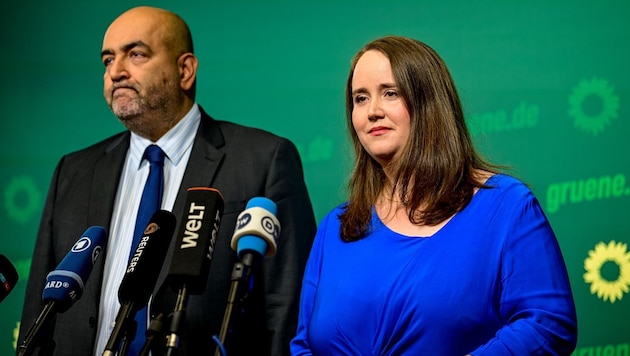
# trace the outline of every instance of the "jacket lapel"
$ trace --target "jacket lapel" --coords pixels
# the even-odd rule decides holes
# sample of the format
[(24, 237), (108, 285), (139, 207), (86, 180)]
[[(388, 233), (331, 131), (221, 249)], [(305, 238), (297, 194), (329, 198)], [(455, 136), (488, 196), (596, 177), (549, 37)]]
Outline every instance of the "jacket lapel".
[(177, 225), (159, 277), (154, 290), (154, 296), (166, 279), (170, 266), (170, 262), (180, 228), (181, 219), (185, 206), (188, 188), (195, 187), (211, 187), (220, 164), (225, 154), (222, 150), (225, 142), (217, 123), (200, 108), (201, 112), (201, 120), (193, 145), (191, 153), (172, 211), (177, 220)]
[[(126, 155), (129, 147), (129, 142), (130, 134), (127, 132), (118, 136), (103, 152), (102, 156), (93, 162), (94, 172), (92, 179), (91, 190), (88, 198), (90, 201), (88, 215), (88, 222), (91, 226), (96, 225), (103, 226), (109, 234), (115, 198)], [(103, 249), (94, 266), (90, 279), (94, 281), (102, 281), (103, 277), (104, 265), (106, 249)], [(98, 310), (100, 302), (101, 287), (101, 283), (88, 283), (85, 292), (90, 295), (88, 298), (95, 301), (95, 310)]]

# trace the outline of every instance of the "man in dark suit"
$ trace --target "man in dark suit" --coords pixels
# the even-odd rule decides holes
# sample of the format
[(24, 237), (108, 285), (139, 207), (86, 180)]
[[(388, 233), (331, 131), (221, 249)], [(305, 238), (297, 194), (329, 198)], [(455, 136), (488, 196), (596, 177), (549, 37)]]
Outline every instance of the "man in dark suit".
[[(304, 181), (301, 163), (297, 150), (291, 142), (268, 132), (212, 119), (195, 102), (197, 63), (188, 26), (179, 16), (165, 10), (149, 7), (136, 7), (122, 14), (108, 28), (103, 41), (102, 60), (105, 67), (104, 96), (111, 109), (128, 130), (80, 151), (64, 156), (54, 172), (37, 237), (27, 289), (18, 344), (43, 308), (41, 297), (47, 273), (56, 267), (87, 227), (97, 225), (108, 228), (109, 239), (106, 251), (98, 260), (85, 286), (83, 296), (67, 311), (57, 315), (52, 328), (44, 331), (43, 345), (54, 339), (54, 355), (101, 355), (110, 334), (118, 308), (117, 293), (130, 251), (132, 230), (143, 184), (148, 174), (148, 163), (142, 159), (143, 148), (156, 143), (165, 152), (163, 209), (172, 211), (179, 220), (183, 212), (188, 188), (201, 186), (218, 188), (226, 202), (205, 292), (190, 297), (178, 355), (211, 355), (216, 348), (212, 336), (219, 333), (228, 296), (231, 272), (237, 257), (229, 246), (237, 217), (251, 197), (264, 196), (276, 202), (281, 229), (276, 255), (265, 258), (254, 279), (254, 289), (248, 299), (248, 308), (227, 344), (229, 355), (289, 355), (289, 342), (295, 333), (302, 276), (316, 227), (311, 204)], [(176, 293), (164, 283), (173, 249), (174, 237), (152, 297), (150, 314), (173, 312)]]

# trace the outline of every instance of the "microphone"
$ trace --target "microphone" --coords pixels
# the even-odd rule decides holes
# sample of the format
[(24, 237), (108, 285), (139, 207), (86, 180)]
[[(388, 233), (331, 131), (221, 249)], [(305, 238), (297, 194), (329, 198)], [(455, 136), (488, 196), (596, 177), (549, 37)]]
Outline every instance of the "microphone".
[(269, 199), (264, 197), (254, 197), (247, 202), (246, 209), (238, 216), (236, 227), (231, 242), (231, 248), (236, 251), (239, 258), (245, 263), (253, 257), (262, 256), (271, 256), (275, 254), (277, 247), (277, 241), (281, 230), (279, 221), (276, 217), (277, 211), (277, 207), (275, 203)]
[(13, 289), (17, 283), (19, 278), (16, 270), (12, 263), (4, 255), (0, 254), (0, 302), (2, 302), (5, 298)]
[(48, 324), (55, 313), (62, 313), (69, 309), (82, 295), (84, 287), (98, 257), (106, 246), (107, 242), (107, 234), (104, 228), (100, 226), (92, 226), (86, 230), (80, 239), (76, 242), (68, 253), (54, 270), (47, 275), (46, 282), (42, 295), (42, 300), (46, 303), (44, 308), (26, 334), (23, 342), (20, 346), (18, 355), (29, 355), (37, 345), (32, 345), (42, 327)]
[(242, 303), (239, 296), (248, 295), (240, 289), (249, 287), (250, 278), (260, 259), (265, 256), (271, 256), (275, 254), (277, 247), (277, 242), (281, 230), (280, 223), (276, 216), (277, 212), (277, 205), (269, 199), (264, 197), (254, 197), (247, 202), (246, 209), (238, 216), (236, 225), (231, 242), (231, 247), (237, 254), (240, 261), (234, 264), (231, 279), (231, 284), (219, 338), (215, 356), (222, 356), (222, 348), (230, 327), (234, 306), (238, 301)]
[(136, 328), (128, 329), (136, 323), (134, 319), (136, 312), (147, 305), (152, 292), (157, 280), (173, 234), (177, 218), (170, 212), (165, 210), (160, 210), (154, 213), (142, 236), (128, 265), (118, 290), (118, 298), (121, 305), (116, 318), (114, 327), (102, 355), (115, 355), (124, 336), (123, 345), (126, 345), (126, 331), (133, 336)]
[(220, 192), (215, 188), (194, 187), (188, 189), (187, 198), (183, 218), (170, 264), (170, 268), (167, 280), (170, 286), (175, 290), (186, 287), (189, 294), (202, 294), (206, 286), (208, 274), (216, 240), (220, 225), (224, 207), (224, 201)]
[(185, 313), (189, 294), (202, 294), (205, 289), (215, 244), (220, 225), (224, 207), (224, 201), (222, 195), (217, 189), (204, 187), (193, 187), (188, 189), (184, 214), (171, 260), (169, 273), (167, 277), (167, 282), (178, 294), (170, 326), (170, 333), (167, 339), (167, 355), (174, 355), (179, 343), (179, 331), (185, 320)]

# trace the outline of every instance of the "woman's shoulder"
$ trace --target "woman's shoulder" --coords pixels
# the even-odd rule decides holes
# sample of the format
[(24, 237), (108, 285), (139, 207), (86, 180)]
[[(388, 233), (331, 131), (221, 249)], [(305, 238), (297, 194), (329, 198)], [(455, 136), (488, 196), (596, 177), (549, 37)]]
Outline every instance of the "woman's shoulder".
[(525, 183), (520, 179), (514, 176), (504, 173), (496, 173), (488, 176), (485, 181), (485, 185), (491, 187), (504, 188), (502, 189), (512, 188), (516, 188), (520, 187), (528, 190), (529, 189)]
[(323, 222), (330, 220), (338, 221), (339, 220), (339, 216), (344, 213), (349, 202), (343, 202), (332, 208), (324, 217), (322, 221)]
[(512, 200), (518, 200), (535, 198), (529, 186), (520, 179), (514, 176), (504, 173), (496, 173), (489, 176), (485, 182), (485, 188), (480, 188), (484, 193), (483, 195), (491, 197), (491, 199), (496, 199), (498, 198)]

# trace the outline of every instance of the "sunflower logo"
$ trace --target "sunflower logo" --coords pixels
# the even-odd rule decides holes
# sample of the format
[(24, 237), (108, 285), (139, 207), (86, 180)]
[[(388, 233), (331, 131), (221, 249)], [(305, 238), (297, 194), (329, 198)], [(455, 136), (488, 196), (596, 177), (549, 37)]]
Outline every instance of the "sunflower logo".
[(19, 320), (16, 324), (16, 326), (13, 331), (13, 348), (16, 349), (17, 349), (18, 336), (19, 336), (20, 323)]
[[(619, 97), (615, 94), (613, 89), (606, 80), (599, 78), (593, 78), (589, 80), (582, 80), (578, 85), (574, 87), (569, 99), (569, 109), (568, 114), (574, 118), (574, 125), (584, 131), (595, 135), (604, 129), (608, 124), (609, 126), (611, 119), (618, 117), (619, 103)], [(587, 103), (591, 103), (595, 98), (598, 103), (599, 112), (594, 113), (585, 111), (585, 107)]]
[[(4, 206), (7, 211), (9, 216), (14, 220), (20, 223), (25, 223), (29, 221), (37, 211), (41, 203), (41, 195), (34, 180), (28, 176), (18, 176), (13, 178), (7, 187), (4, 193)], [(24, 199), (24, 204), (18, 203)]]
[[(627, 244), (612, 240), (607, 244), (603, 242), (598, 243), (593, 250), (588, 252), (588, 256), (584, 262), (584, 267), (586, 272), (583, 276), (585, 282), (590, 283), (590, 290), (591, 294), (597, 294), (597, 297), (604, 300), (613, 303), (617, 300), (621, 300), (625, 292), (628, 293), (630, 284), (630, 252), (627, 251)], [(617, 278), (613, 280), (602, 277), (602, 268), (606, 264), (612, 263), (618, 268)]]
[(319, 136), (317, 136), (314, 140), (309, 143), (307, 148), (300, 144), (296, 144), (298, 150), (304, 162), (319, 162), (329, 160), (333, 156), (334, 150), (334, 143), (332, 139)]

